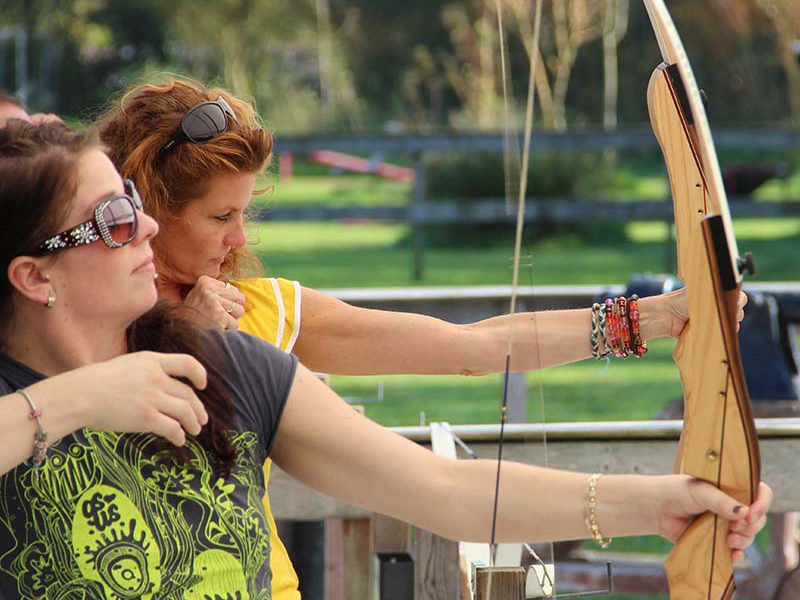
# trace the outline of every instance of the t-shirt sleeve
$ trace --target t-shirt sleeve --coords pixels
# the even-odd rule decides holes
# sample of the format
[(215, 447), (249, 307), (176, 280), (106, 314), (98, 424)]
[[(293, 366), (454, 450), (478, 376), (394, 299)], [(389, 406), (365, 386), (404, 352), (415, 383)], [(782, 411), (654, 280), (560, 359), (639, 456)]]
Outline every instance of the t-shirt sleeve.
[(301, 287), (298, 282), (279, 278), (251, 278), (233, 282), (246, 299), (243, 316), (239, 319), (239, 330), (250, 334), (269, 342), (287, 352), (291, 352), (299, 334), (301, 315)]
[(231, 362), (227, 383), (233, 394), (237, 405), (237, 414), (244, 428), (255, 431), (263, 441), (265, 456), (271, 451), (282, 413), (287, 401), (296, 370), (297, 360), (294, 356), (279, 350), (270, 344), (248, 334), (236, 331), (218, 332), (212, 334), (221, 336)]

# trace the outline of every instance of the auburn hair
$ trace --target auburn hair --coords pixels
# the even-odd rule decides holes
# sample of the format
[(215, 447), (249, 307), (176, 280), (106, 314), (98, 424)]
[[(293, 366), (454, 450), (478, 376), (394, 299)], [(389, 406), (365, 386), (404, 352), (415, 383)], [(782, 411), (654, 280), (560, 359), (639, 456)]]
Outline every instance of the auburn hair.
[[(109, 156), (123, 177), (131, 179), (139, 191), (147, 212), (161, 225), (179, 217), (189, 202), (205, 194), (213, 178), (218, 175), (244, 172), (264, 174), (271, 161), (273, 148), (273, 137), (263, 126), (253, 104), (237, 98), (221, 88), (208, 88), (194, 81), (170, 77), (164, 83), (136, 85), (107, 108), (97, 121), (100, 137), (107, 148)], [(202, 144), (186, 142), (174, 146), (167, 152), (161, 152), (169, 140), (179, 129), (182, 117), (193, 107), (203, 102), (213, 101), (222, 96), (235, 112), (236, 120), (228, 118), (228, 128), (224, 133)], [(226, 279), (234, 279), (259, 266), (253, 252), (243, 247), (232, 249), (221, 267), (221, 276)], [(159, 264), (170, 265), (164, 237), (156, 236), (152, 244)]]

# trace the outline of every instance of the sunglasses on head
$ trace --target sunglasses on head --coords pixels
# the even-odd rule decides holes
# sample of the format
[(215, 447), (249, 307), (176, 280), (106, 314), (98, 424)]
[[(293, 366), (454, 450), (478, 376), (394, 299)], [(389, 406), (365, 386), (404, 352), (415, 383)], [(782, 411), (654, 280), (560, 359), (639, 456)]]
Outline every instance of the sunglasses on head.
[(219, 96), (217, 100), (203, 102), (194, 106), (182, 117), (178, 131), (172, 135), (161, 151), (162, 155), (181, 143), (188, 141), (197, 144), (205, 143), (227, 131), (228, 127), (228, 115), (234, 122), (238, 121), (232, 108), (223, 97)]
[(138, 228), (137, 211), (144, 211), (143, 205), (139, 195), (132, 181), (125, 179), (124, 184), (125, 193), (114, 195), (100, 202), (94, 210), (94, 217), (90, 220), (59, 233), (48, 238), (38, 246), (34, 254), (41, 255), (56, 253), (68, 249), (93, 243), (101, 240), (110, 248), (117, 248), (127, 245), (135, 238)]

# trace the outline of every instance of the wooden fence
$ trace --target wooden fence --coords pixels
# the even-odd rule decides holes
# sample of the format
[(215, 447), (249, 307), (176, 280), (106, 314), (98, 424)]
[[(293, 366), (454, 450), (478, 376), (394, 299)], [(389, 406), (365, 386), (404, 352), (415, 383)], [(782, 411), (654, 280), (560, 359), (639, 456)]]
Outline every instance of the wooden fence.
[[(408, 223), (412, 230), (412, 280), (423, 279), (425, 246), (424, 226), (433, 224), (514, 222), (516, 212), (508, 210), (504, 199), (462, 200), (455, 199), (430, 201), (426, 193), (426, 177), (424, 155), (431, 152), (502, 152), (505, 138), (497, 134), (448, 134), (419, 136), (296, 137), (277, 138), (276, 153), (307, 155), (320, 149), (354, 153), (405, 153), (415, 157), (413, 185), (409, 201), (405, 206), (336, 207), (320, 204), (281, 206), (256, 211), (253, 217), (259, 220), (290, 221), (325, 221), (353, 219)], [(665, 245), (671, 247), (672, 206), (670, 198), (639, 198), (632, 202), (606, 198), (580, 198), (556, 197), (529, 199), (526, 204), (526, 221), (573, 222), (602, 219), (629, 220), (659, 220), (665, 222)], [(615, 132), (587, 131), (558, 134), (537, 132), (532, 141), (532, 152), (549, 151), (557, 152), (617, 150), (658, 151), (657, 143), (651, 131), (645, 128)], [(719, 150), (729, 149), (771, 151), (788, 151), (800, 149), (800, 130), (722, 130), (714, 135)], [(786, 200), (779, 202), (757, 202), (748, 197), (730, 199), (732, 215), (736, 217), (765, 218), (800, 216), (800, 202)], [(669, 248), (665, 253), (665, 271), (672, 271), (673, 252)]]
[[(330, 593), (325, 597), (370, 600), (379, 577), (379, 555), (408, 553), (414, 557), (415, 600), (460, 599), (460, 578), (456, 543), (419, 530), (411, 537), (407, 527), (352, 505), (341, 503), (306, 487), (274, 467), (270, 487), (271, 502), (276, 518), (297, 520), (320, 519), (341, 519), (338, 554), (344, 576), (340, 596)], [(548, 463), (550, 467), (587, 472), (657, 474), (671, 472), (682, 423), (678, 421), (582, 423), (537, 425), (507, 424), (504, 459), (541, 466), (544, 462), (542, 441), (546, 434)], [(775, 513), (800, 510), (800, 479), (796, 475), (797, 456), (800, 452), (800, 419), (757, 419), (764, 478), (776, 492), (772, 508)], [(610, 558), (617, 563), (615, 585), (619, 593), (665, 593), (667, 588), (660, 560), (655, 556), (645, 563), (630, 556), (607, 554), (592, 556), (584, 554), (581, 558), (589, 562), (578, 563), (568, 560), (555, 568), (560, 590), (601, 590), (606, 571), (603, 560)], [(766, 554), (752, 557), (750, 567), (739, 570), (739, 598), (771, 598), (788, 563), (796, 565), (797, 549), (784, 543), (782, 523), (776, 520), (771, 548)], [(452, 426), (453, 432), (483, 458), (496, 457), (499, 427), (495, 425)], [(430, 427), (393, 428), (396, 433), (424, 445), (430, 442)], [(329, 551), (338, 549), (328, 544)]]

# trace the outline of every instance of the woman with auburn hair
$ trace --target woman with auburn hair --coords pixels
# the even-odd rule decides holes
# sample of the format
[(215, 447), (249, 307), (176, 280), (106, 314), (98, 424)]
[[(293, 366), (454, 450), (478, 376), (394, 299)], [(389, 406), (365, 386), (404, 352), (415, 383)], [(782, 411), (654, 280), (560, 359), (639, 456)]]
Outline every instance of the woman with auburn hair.
[[(503, 316), (461, 326), (423, 315), (357, 308), (286, 278), (251, 277), (258, 262), (246, 245), (245, 216), (258, 176), (264, 174), (271, 160), (273, 141), (252, 105), (219, 88), (207, 88), (192, 81), (171, 78), (162, 83), (135, 86), (108, 108), (98, 121), (100, 135), (120, 173), (138, 185), (148, 211), (159, 223), (161, 233), (154, 242), (160, 297), (181, 308), (184, 315), (208, 326), (245, 331), (292, 353), (313, 371), (347, 375), (410, 374), (451, 374), (476, 375), (504, 370), (509, 317)], [(591, 343), (592, 309), (515, 314), (511, 371), (533, 370), (572, 362), (612, 351)], [(643, 355), (647, 339), (678, 335), (687, 321), (686, 297), (682, 291), (638, 300), (640, 340), (626, 351)], [(273, 532), (274, 595), (281, 600), (299, 597), (296, 577), (282, 543), (278, 539), (267, 495), (264, 499)], [(271, 463), (264, 464), (267, 479)]]
[[(150, 243), (159, 227), (144, 211), (134, 184), (123, 180), (91, 133), (75, 133), (62, 124), (32, 125), (17, 120), (0, 131), (0, 223), (14, 223), (0, 239), (0, 265), (6, 275), (0, 289), (0, 594), (4, 599), (35, 598), (271, 598), (270, 529), (261, 501), (265, 488), (262, 465), (268, 455), (291, 475), (325, 493), (454, 538), (487, 541), (496, 465), (493, 460), (453, 461), (436, 455), (357, 414), (293, 357), (244, 332), (199, 328), (156, 305), (155, 268)], [(710, 510), (731, 521), (727, 542), (736, 561), (764, 524), (772, 492), (762, 483), (757, 500), (747, 508), (709, 484), (686, 476), (588, 475), (508, 463), (503, 468), (506, 493), (499, 504), (498, 541), (565, 539), (656, 533), (675, 541), (697, 515)], [(150, 362), (149, 384), (141, 390), (125, 367)], [(87, 375), (97, 376), (96, 385), (74, 392)], [(139, 349), (180, 352), (187, 354), (128, 353)]]

